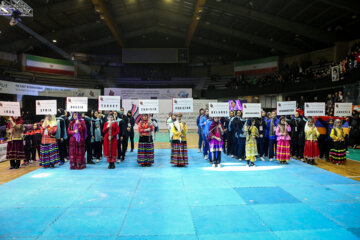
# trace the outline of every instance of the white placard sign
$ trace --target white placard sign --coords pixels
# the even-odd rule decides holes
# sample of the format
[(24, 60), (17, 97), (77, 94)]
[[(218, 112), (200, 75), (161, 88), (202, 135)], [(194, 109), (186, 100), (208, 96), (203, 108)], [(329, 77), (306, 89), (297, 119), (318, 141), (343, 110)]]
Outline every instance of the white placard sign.
[(57, 100), (36, 100), (36, 115), (48, 115), (48, 114), (52, 115), (56, 115), (57, 113)]
[(261, 113), (262, 109), (261, 108), (261, 104), (259, 103), (243, 103), (243, 117), (246, 118), (259, 118), (261, 117)]
[(229, 115), (229, 106), (228, 102), (222, 103), (224, 102), (209, 102), (209, 116), (212, 117), (228, 117)]
[(174, 98), (172, 102), (173, 110), (174, 113), (192, 113), (193, 111), (193, 98)]
[(294, 115), (296, 112), (296, 101), (286, 101), (282, 102), (277, 102), (277, 115)]
[(66, 102), (66, 110), (69, 112), (87, 112), (88, 110), (88, 98), (86, 97), (67, 97)]
[(142, 114), (155, 114), (159, 113), (159, 101), (157, 100), (139, 100), (139, 113)]
[(316, 103), (318, 102), (311, 103), (307, 103), (306, 101), (305, 105), (305, 109), (304, 114), (306, 116), (325, 116), (325, 103), (323, 102)]
[(352, 103), (335, 103), (334, 114), (334, 116), (341, 117), (353, 116), (352, 115)]
[(121, 106), (120, 105), (120, 96), (99, 96), (98, 105), (98, 110), (110, 111), (115, 110), (117, 111), (120, 110)]
[(21, 116), (20, 106), (20, 102), (16, 102), (0, 101), (0, 116)]

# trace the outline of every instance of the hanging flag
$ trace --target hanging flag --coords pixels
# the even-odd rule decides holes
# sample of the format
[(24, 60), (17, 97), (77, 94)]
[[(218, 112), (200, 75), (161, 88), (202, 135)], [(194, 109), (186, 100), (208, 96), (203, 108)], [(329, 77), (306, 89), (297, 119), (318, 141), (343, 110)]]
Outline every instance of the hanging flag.
[(74, 62), (60, 59), (56, 59), (44, 57), (37, 56), (26, 54), (24, 58), (24, 64), (23, 62), (24, 70), (27, 71), (45, 73), (50, 74), (69, 75), (73, 76), (75, 73), (75, 69)]
[(243, 75), (241, 74), (248, 75), (256, 75), (269, 73), (277, 71), (278, 67), (278, 58), (279, 57), (275, 56), (274, 57), (270, 57), (266, 58), (251, 60), (247, 61), (235, 62), (234, 65), (234, 71), (235, 75)]

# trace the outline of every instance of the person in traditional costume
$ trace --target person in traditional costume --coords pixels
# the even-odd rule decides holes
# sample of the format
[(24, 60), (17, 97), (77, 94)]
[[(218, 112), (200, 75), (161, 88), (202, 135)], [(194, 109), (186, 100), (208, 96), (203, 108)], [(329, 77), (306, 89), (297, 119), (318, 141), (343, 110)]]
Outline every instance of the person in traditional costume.
[(142, 166), (150, 166), (155, 163), (154, 162), (154, 144), (152, 136), (152, 132), (154, 131), (154, 127), (149, 119), (149, 118), (148, 114), (142, 114), (140, 123), (138, 125), (139, 136), (138, 151), (137, 162)]
[(245, 148), (246, 142), (246, 138), (243, 131), (245, 123), (246, 123), (246, 119), (242, 118), (242, 112), (243, 111), (239, 110), (237, 112), (237, 119), (235, 120), (235, 124), (234, 128), (235, 132), (235, 136), (237, 140), (237, 153), (236, 155), (239, 161), (245, 160), (246, 158), (246, 153)]
[(212, 165), (212, 167), (221, 167), (221, 153), (223, 150), (223, 138), (224, 128), (220, 122), (218, 117), (214, 117), (209, 129), (209, 133), (207, 137), (207, 141), (209, 142), (209, 146), (211, 154), (210, 154)]
[(320, 136), (320, 135), (316, 127), (312, 118), (308, 118), (308, 120), (305, 126), (305, 145), (304, 156), (307, 162), (308, 163), (312, 165), (316, 165), (315, 160), (315, 159), (319, 157), (318, 137)]
[(25, 160), (25, 156), (23, 140), (23, 121), (21, 117), (15, 117), (10, 117), (6, 128), (8, 143), (7, 148), (6, 159), (10, 161), (10, 169), (18, 169), (22, 160)]
[[(173, 137), (172, 128), (173, 124), (176, 120), (176, 115), (172, 113), (171, 112), (171, 116), (170, 120), (167, 121), (168, 126), (169, 136), (170, 145), (172, 146), (172, 135)], [(155, 131), (155, 128), (154, 129)]]
[(71, 123), (70, 121), (68, 129), (69, 143), (69, 151), (70, 169), (82, 169), (86, 168), (85, 151), (85, 140), (87, 137), (87, 131), (85, 123), (80, 114), (76, 113), (73, 113), (72, 116)]
[(256, 156), (258, 155), (257, 146), (257, 139), (259, 136), (259, 132), (256, 126), (256, 119), (252, 119), (247, 121), (247, 122), (244, 126), (244, 134), (246, 138), (246, 154), (247, 166), (255, 166), (254, 162), (256, 161)]
[(346, 134), (342, 126), (342, 121), (339, 119), (335, 120), (335, 121), (333, 129), (331, 131), (330, 137), (332, 138), (333, 142), (332, 147), (330, 151), (330, 158), (331, 162), (337, 165), (341, 164), (345, 164), (347, 158), (346, 155), (346, 146), (345, 142)]
[(32, 139), (32, 160), (35, 161), (40, 159), (38, 158), (37, 160), (36, 156), (38, 153), (38, 157), (40, 157), (40, 148), (42, 136), (40, 128), (40, 124), (39, 123), (35, 123), (33, 124)]
[(209, 118), (209, 111), (207, 108), (205, 111), (205, 115), (202, 116), (200, 120), (200, 125), (202, 129), (201, 132), (202, 130), (203, 147), (203, 156), (205, 160), (207, 160), (209, 156), (209, 141), (208, 143), (205, 131), (206, 127), (206, 123)]
[(39, 165), (45, 168), (51, 167), (52, 168), (57, 164), (61, 162), (57, 143), (56, 142), (57, 121), (55, 115), (46, 115), (46, 116), (41, 128), (41, 132), (42, 136), (40, 148), (40, 161)]
[(106, 157), (109, 164), (108, 168), (111, 169), (115, 169), (115, 164), (117, 156), (121, 153), (118, 152), (118, 141), (117, 136), (119, 133), (119, 127), (116, 121), (114, 121), (114, 116), (110, 113), (108, 116), (108, 120), (105, 124), (103, 129), (104, 137), (104, 143), (103, 147), (104, 151), (104, 156)]
[(290, 161), (290, 142), (291, 138), (289, 134), (291, 131), (291, 127), (287, 123), (285, 117), (281, 117), (278, 125), (276, 129), (277, 142), (276, 151), (276, 159), (282, 164), (288, 164), (288, 161)]
[(177, 113), (177, 121), (174, 122), (172, 126), (172, 133), (173, 135), (171, 153), (171, 164), (173, 164), (177, 166), (183, 166), (188, 165), (187, 144), (187, 140), (186, 136), (187, 132), (187, 127), (186, 123), (181, 120), (182, 119), (182, 115), (181, 113)]

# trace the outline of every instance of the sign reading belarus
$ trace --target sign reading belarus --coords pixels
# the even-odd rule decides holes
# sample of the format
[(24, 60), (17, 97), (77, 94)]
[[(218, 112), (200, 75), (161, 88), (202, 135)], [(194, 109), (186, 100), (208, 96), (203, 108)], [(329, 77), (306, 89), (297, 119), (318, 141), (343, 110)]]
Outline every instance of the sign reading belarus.
[(66, 110), (69, 112), (87, 112), (88, 110), (88, 98), (86, 97), (67, 97), (66, 104)]
[(277, 115), (294, 115), (296, 112), (296, 101), (286, 101), (284, 102), (278, 102), (277, 105)]
[(14, 102), (0, 101), (0, 116), (21, 116), (20, 107), (20, 102)]
[(209, 105), (209, 116), (212, 117), (228, 117), (229, 115), (229, 106), (228, 102), (222, 103), (224, 102), (210, 102)]
[(159, 112), (159, 101), (157, 100), (139, 100), (139, 113), (142, 114), (158, 114)]
[(185, 113), (192, 113), (193, 111), (193, 98), (174, 98), (172, 102), (173, 102), (173, 112), (176, 113), (180, 113), (178, 112)]
[(52, 115), (56, 115), (57, 113), (57, 100), (36, 100), (36, 115), (48, 115), (48, 114)]
[(352, 103), (335, 103), (334, 116), (342, 117), (351, 116), (352, 116)]
[(246, 118), (260, 118), (261, 116), (261, 104), (259, 103), (244, 103), (243, 106), (243, 117)]
[(120, 110), (120, 96), (99, 96), (98, 105), (98, 110), (110, 111), (115, 110)]
[(320, 102), (318, 103), (315, 102), (311, 103), (305, 103), (305, 108), (304, 115), (307, 116), (325, 116), (325, 104), (324, 102)]

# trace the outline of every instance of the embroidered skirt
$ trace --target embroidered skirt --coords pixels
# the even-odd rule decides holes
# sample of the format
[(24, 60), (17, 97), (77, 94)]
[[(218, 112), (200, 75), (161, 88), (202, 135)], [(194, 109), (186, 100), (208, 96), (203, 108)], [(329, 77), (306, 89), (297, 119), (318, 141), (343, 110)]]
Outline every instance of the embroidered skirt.
[(12, 140), (14, 141), (9, 141), (7, 147), (6, 160), (25, 160), (25, 156), (24, 149), (23, 140)]
[(187, 142), (185, 141), (180, 142), (179, 140), (173, 140), (172, 144), (171, 155), (171, 164), (180, 165), (188, 165), (187, 145)]
[(334, 163), (343, 163), (345, 162), (347, 158), (346, 157), (346, 146), (344, 141), (340, 141), (336, 142), (333, 142), (332, 147), (330, 151), (330, 160)]
[(319, 157), (319, 151), (318, 142), (316, 141), (311, 141), (307, 140), (305, 143), (304, 157), (308, 159), (314, 159)]
[(138, 164), (144, 165), (142, 164), (150, 165), (154, 163), (154, 145), (152, 136), (141, 136), (139, 139), (138, 149), (138, 153), (137, 160)]
[(279, 161), (289, 161), (290, 159), (290, 145), (289, 141), (284, 140), (280, 140), (277, 142), (276, 155), (276, 159)]
[(54, 165), (60, 162), (60, 158), (57, 144), (55, 143), (51, 143), (53, 144), (41, 144), (40, 147), (40, 161), (39, 165), (45, 167), (49, 167), (50, 165)]

